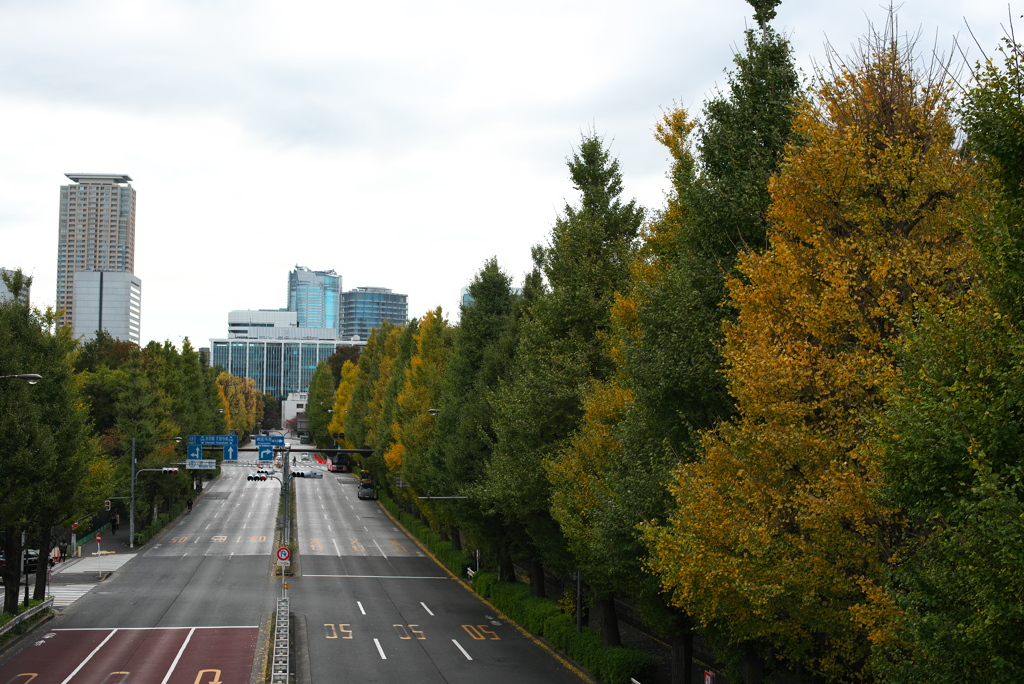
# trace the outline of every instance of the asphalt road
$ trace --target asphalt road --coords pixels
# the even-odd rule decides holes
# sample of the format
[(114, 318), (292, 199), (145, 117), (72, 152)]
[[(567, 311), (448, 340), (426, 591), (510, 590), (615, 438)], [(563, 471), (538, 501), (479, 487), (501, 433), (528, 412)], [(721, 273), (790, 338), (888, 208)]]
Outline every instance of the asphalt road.
[[(249, 468), (225, 467), (223, 476), (209, 485), (192, 512), (129, 559), (124, 537), (104, 539), (100, 557), (93, 542), (84, 550), (87, 558), (68, 570), (105, 563), (118, 568), (101, 583), (97, 574), (78, 573), (95, 585), (17, 647), (0, 656), (0, 682), (204, 684), (218, 682), (247, 682), (265, 663), (259, 628), (267, 629), (282, 583), (272, 576), (275, 524), (280, 488), (278, 481), (248, 482)], [(293, 668), (299, 683), (329, 684), (337, 681), (498, 684), (530, 683), (575, 684), (582, 678), (549, 651), (502, 619), (407, 537), (376, 501), (358, 501), (354, 476), (324, 472), (324, 479), (294, 479), (298, 528), (289, 593), (295, 629)]]
[(299, 575), (291, 581), (291, 608), (305, 637), (299, 663), (310, 671), (311, 682), (355, 681), (383, 682), (520, 684), (524, 682), (577, 684), (583, 680), (550, 652), (499, 618), (487, 605), (428, 556), (394, 522), (376, 501), (357, 500), (354, 475), (326, 473), (323, 480), (296, 480), (298, 519)]
[(98, 574), (76, 572), (83, 567), (103, 567), (105, 559), (113, 568), (115, 555), (131, 554), (125, 535), (105, 537), (98, 557), (95, 541), (85, 547), (83, 559), (66, 570), (97, 584), (66, 608), (0, 661), (0, 682), (55, 682), (64, 684), (129, 682), (167, 684), (198, 684), (221, 681), (248, 682), (257, 660), (259, 627), (273, 611), (278, 589), (270, 574), (279, 487), (276, 482), (248, 483), (242, 468), (224, 468), (224, 476), (209, 484), (192, 511), (156, 540), (135, 551), (134, 557), (101, 583)]

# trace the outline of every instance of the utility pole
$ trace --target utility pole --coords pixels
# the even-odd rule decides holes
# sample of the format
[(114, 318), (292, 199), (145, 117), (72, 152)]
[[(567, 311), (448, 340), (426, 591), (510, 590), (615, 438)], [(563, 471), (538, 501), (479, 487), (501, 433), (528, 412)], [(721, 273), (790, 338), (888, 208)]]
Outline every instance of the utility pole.
[(283, 544), (288, 544), (290, 540), (290, 444), (284, 450), (283, 481), (282, 485), (284, 496), (283, 526), (282, 537)]

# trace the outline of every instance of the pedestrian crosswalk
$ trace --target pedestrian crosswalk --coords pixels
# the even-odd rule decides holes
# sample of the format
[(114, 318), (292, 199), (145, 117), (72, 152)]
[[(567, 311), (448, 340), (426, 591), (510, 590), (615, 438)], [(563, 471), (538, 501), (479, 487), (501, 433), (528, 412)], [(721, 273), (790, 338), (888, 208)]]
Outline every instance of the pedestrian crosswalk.
[(54, 597), (53, 608), (59, 608), (67, 607), (86, 594), (97, 585), (94, 583), (89, 584), (51, 584), (49, 593)]
[(76, 573), (90, 573), (111, 572), (117, 570), (126, 563), (134, 558), (137, 554), (133, 553), (124, 554), (120, 553), (113, 554), (105, 554), (101, 556), (91, 556), (82, 558), (72, 565), (70, 565), (68, 571)]
[(54, 571), (55, 575), (66, 573), (74, 573), (74, 577), (65, 574), (66, 579), (80, 579), (79, 575), (87, 576), (95, 573), (98, 581), (89, 583), (65, 583), (55, 580), (50, 583), (49, 594), (54, 596), (54, 608), (63, 608), (70, 605), (97, 586), (100, 575), (115, 571), (134, 558), (136, 553), (124, 554), (116, 553), (85, 557), (59, 566)]

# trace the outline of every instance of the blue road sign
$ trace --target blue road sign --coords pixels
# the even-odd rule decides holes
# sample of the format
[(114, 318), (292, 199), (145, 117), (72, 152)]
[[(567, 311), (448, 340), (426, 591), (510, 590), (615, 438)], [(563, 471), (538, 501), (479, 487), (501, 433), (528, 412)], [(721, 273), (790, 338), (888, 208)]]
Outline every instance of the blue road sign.
[(269, 444), (258, 444), (258, 461), (273, 461), (273, 446)]
[(228, 461), (238, 461), (238, 450), (237, 443), (234, 445), (228, 445), (224, 446), (223, 453), (223, 460)]
[(238, 443), (238, 439), (237, 435), (189, 435), (188, 445), (216, 446), (233, 446), (237, 452)]
[(191, 460), (199, 459), (201, 460), (203, 456), (203, 450), (201, 444), (189, 444), (187, 448), (187, 458)]
[(267, 445), (274, 446), (284, 446), (285, 444), (283, 436), (267, 436), (259, 435), (254, 438), (257, 446)]

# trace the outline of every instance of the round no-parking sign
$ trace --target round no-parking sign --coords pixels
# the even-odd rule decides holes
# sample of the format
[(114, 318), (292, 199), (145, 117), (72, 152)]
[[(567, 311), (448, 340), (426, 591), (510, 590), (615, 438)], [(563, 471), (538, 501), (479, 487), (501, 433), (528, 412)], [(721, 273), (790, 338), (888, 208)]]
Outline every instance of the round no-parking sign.
[(278, 560), (285, 561), (289, 560), (290, 556), (290, 552), (288, 548), (282, 547), (277, 550), (277, 556)]

